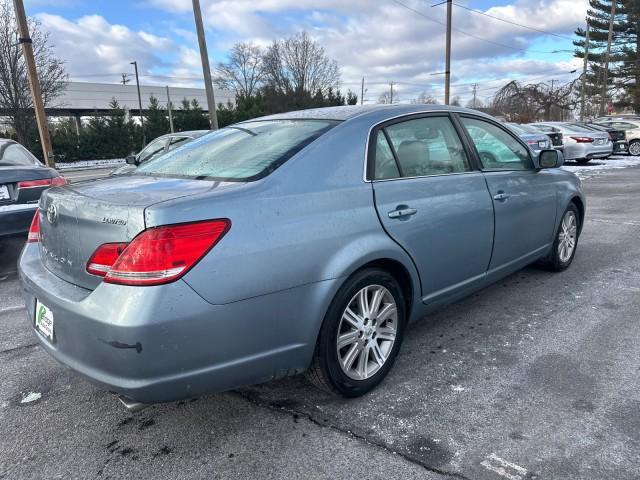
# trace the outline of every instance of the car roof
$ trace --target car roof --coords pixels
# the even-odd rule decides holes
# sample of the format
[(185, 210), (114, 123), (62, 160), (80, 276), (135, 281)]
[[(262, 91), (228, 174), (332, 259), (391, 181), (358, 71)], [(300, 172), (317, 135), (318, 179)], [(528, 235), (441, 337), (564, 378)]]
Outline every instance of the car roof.
[(370, 115), (378, 117), (381, 113), (388, 118), (408, 114), (434, 111), (447, 111), (473, 113), (475, 115), (491, 118), (490, 116), (478, 111), (460, 107), (434, 104), (397, 104), (393, 105), (385, 104), (377, 104), (373, 105), (354, 105), (327, 107), (293, 111), (265, 116), (245, 121), (250, 122), (266, 120), (301, 119), (320, 120), (330, 120), (345, 121)]

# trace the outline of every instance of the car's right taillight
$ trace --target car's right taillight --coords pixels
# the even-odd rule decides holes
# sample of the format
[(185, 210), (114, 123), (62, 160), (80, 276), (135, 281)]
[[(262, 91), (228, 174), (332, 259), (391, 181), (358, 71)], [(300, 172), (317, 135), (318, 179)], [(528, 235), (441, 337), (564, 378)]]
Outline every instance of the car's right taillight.
[(40, 230), (39, 215), (39, 211), (37, 208), (36, 210), (30, 226), (27, 239), (27, 243), (35, 243), (40, 241)]
[(578, 136), (570, 136), (571, 139), (578, 143), (593, 143), (594, 141), (594, 139), (590, 137)]
[[(148, 229), (139, 234), (119, 253), (118, 251), (124, 244), (105, 244), (98, 248), (87, 265), (87, 272), (98, 275), (104, 275), (104, 281), (108, 283), (139, 286), (157, 285), (171, 282), (180, 278), (211, 250), (228, 231), (232, 223), (227, 218), (206, 221), (162, 226)], [(95, 261), (98, 254), (100, 254), (100, 262)]]

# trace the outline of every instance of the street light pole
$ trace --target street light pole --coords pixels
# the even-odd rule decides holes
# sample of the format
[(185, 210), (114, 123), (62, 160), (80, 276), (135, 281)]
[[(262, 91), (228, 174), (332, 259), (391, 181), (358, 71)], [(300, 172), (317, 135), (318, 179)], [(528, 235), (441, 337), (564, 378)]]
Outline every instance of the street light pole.
[(587, 22), (585, 38), (585, 51), (583, 69), (583, 77), (581, 85), (581, 100), (580, 121), (584, 121), (585, 115), (585, 91), (587, 76), (588, 61), (589, 51), (589, 19), (587, 19)]
[(196, 28), (203, 71), (204, 81), (211, 127), (212, 130), (218, 130), (218, 124), (215, 100), (212, 82), (210, 68), (204, 31), (199, 0), (192, 0)]
[(137, 61), (132, 61), (134, 62), (130, 62), (133, 66), (134, 64), (136, 81), (137, 88), (137, 92), (139, 104), (139, 111), (142, 133), (142, 147), (146, 146), (146, 140), (144, 126), (144, 122), (142, 106), (140, 89), (139, 78), (138, 74)]
[(46, 165), (53, 168), (55, 165), (45, 109), (43, 103), (40, 85), (37, 73), (32, 44), (32, 39), (30, 38), (24, 5), (22, 0), (14, 0), (14, 6), (18, 29), (19, 37), (19, 42), (21, 45), (27, 68), (27, 74), (33, 103), (34, 107), (41, 145), (43, 152), (43, 157)]

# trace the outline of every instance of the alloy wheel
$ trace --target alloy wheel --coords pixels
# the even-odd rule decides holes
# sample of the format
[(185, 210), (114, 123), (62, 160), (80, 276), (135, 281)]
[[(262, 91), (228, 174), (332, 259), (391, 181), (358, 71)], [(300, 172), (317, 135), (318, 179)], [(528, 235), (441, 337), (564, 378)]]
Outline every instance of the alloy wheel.
[(629, 153), (634, 156), (639, 156), (640, 154), (640, 142), (636, 141), (637, 142), (632, 142), (629, 146)]
[(568, 210), (563, 217), (559, 234), (558, 253), (560, 261), (564, 263), (568, 262), (571, 258), (575, 249), (577, 234), (577, 219), (575, 214), (572, 210)]
[(357, 380), (365, 380), (372, 377), (386, 362), (392, 350), (396, 337), (398, 325), (398, 315), (396, 302), (390, 291), (380, 285), (369, 285), (359, 290), (352, 298), (343, 313), (340, 322), (336, 341), (338, 361), (343, 372), (350, 378)]

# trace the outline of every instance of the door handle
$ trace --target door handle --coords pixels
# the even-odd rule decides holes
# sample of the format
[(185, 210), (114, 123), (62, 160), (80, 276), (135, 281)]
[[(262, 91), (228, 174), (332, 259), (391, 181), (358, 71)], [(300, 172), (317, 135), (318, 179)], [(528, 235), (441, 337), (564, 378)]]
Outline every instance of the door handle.
[(499, 201), (504, 201), (508, 199), (509, 197), (510, 196), (502, 191), (500, 191), (495, 195), (494, 194), (493, 199)]
[(388, 212), (388, 217), (393, 219), (394, 218), (400, 218), (413, 215), (417, 213), (417, 209), (401, 206), (403, 207), (400, 207), (395, 210)]

